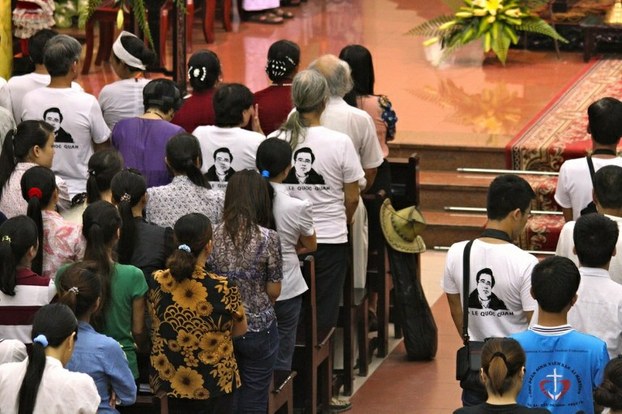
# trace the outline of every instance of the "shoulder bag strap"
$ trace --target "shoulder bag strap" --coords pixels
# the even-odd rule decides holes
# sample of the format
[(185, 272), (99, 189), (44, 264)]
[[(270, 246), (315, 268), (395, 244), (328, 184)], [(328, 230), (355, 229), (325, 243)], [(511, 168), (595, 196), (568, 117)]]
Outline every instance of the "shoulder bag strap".
[(464, 250), (463, 257), (463, 323), (463, 330), (462, 334), (464, 343), (466, 346), (469, 340), (468, 329), (468, 304), (469, 290), (470, 268), (470, 253), (472, 245), (475, 240), (470, 240), (466, 245)]
[(593, 186), (594, 184), (594, 176), (595, 172), (594, 167), (591, 156), (589, 154), (586, 158), (591, 180)]

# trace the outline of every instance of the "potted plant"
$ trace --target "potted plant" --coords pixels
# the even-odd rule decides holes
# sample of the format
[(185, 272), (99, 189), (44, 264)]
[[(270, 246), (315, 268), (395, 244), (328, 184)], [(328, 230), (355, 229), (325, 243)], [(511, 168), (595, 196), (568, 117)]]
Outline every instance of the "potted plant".
[(520, 32), (533, 32), (548, 36), (559, 41), (567, 43), (566, 39), (559, 35), (553, 27), (533, 12), (533, 7), (545, 5), (548, 0), (463, 0), (461, 5), (453, 15), (447, 15), (439, 16), (423, 23), (410, 30), (408, 34), (428, 37), (423, 44), (427, 46), (440, 43), (444, 57), (466, 44), (478, 40), (483, 42), (483, 48), (484, 52), (492, 51), (504, 65), (510, 45), (518, 42)]

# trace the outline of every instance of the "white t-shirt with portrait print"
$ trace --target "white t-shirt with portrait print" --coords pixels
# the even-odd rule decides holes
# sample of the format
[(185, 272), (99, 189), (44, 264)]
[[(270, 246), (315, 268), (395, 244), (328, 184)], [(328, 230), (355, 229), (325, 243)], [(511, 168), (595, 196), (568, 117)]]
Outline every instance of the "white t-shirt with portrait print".
[[(50, 84), (51, 76), (48, 74), (43, 74), (32, 72), (24, 75), (16, 76), (11, 77), (8, 81), (8, 85), (13, 112), (16, 123), (21, 122), (23, 113), (23, 99), (27, 93), (33, 90), (45, 87)], [(83, 92), (83, 88), (76, 82), (72, 82), (72, 88)]]
[(277, 231), (281, 244), (283, 263), (283, 279), (281, 283), (281, 292), (277, 300), (280, 301), (294, 298), (308, 289), (301, 271), (299, 259), (296, 251), (296, 247), (301, 236), (311, 236), (315, 233), (312, 214), (312, 207), (309, 201), (295, 198), (290, 196), (284, 184), (271, 183), (274, 189), (273, 206), (273, 213)]
[[(525, 312), (536, 311), (537, 303), (531, 295), (531, 275), (533, 267), (538, 263), (536, 257), (509, 243), (489, 243), (476, 239), (473, 243), (470, 256), (469, 298), (463, 298), (463, 257), (464, 249), (468, 241), (464, 241), (453, 244), (447, 253), (442, 285), (444, 292), (448, 294), (460, 294), (462, 304), (464, 300), (469, 301), (468, 331), (471, 340), (481, 341), (489, 337), (505, 337), (526, 330), (529, 325)], [(484, 269), (491, 269), (495, 282), (489, 287), (491, 291), (487, 302), (481, 303), (478, 298), (477, 273)]]
[[(357, 182), (365, 176), (353, 143), (347, 135), (321, 126), (314, 126), (304, 130), (305, 135), (298, 144), (293, 153), (302, 148), (309, 148), (313, 155), (310, 166), (312, 174), (323, 182), (302, 184), (294, 183), (284, 183), (291, 196), (311, 202), (313, 209), (313, 217), (318, 243), (325, 244), (337, 244), (347, 242), (347, 222), (345, 206), (344, 184)], [(290, 133), (278, 130), (268, 136), (290, 141)], [(294, 161), (292, 173), (297, 165)]]
[[(71, 197), (86, 191), (87, 171), (88, 160), (94, 152), (93, 143), (100, 144), (108, 140), (111, 132), (104, 121), (97, 99), (91, 95), (72, 88), (51, 88), (47, 87), (33, 90), (24, 97), (22, 120), (50, 120), (45, 118), (44, 114), (48, 109), (57, 108), (62, 116), (59, 124), (54, 125), (56, 138), (54, 146), (55, 153), (52, 170), (67, 182), (69, 192)], [(57, 112), (48, 112), (48, 115), (53, 114), (56, 120), (60, 119)]]
[[(227, 159), (228, 176), (232, 174), (236, 171), (247, 169), (256, 169), (255, 161), (257, 149), (261, 142), (265, 139), (264, 135), (238, 127), (227, 128), (211, 125), (197, 127), (192, 134), (197, 137), (200, 143), (203, 161), (201, 171), (210, 175), (210, 168), (214, 167), (215, 162), (214, 153), (218, 148), (227, 148), (233, 157), (232, 161)], [(222, 182), (218, 180), (210, 179), (209, 181), (213, 188), (222, 190), (226, 189), (226, 182)]]

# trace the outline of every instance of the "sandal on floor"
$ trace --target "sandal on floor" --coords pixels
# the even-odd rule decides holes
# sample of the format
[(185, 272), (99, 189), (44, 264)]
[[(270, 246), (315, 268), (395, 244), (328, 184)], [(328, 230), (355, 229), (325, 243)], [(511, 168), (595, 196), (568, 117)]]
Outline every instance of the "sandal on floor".
[(264, 12), (266, 13), (251, 14), (247, 17), (247, 21), (252, 22), (263, 24), (267, 24), (274, 25), (283, 23), (283, 17), (277, 15), (271, 12)]
[(277, 9), (274, 9), (270, 12), (277, 16), (286, 19), (290, 19), (294, 17), (294, 15), (292, 12), (288, 11), (286, 11), (280, 8), (275, 8)]
[(337, 413), (346, 411), (351, 410), (352, 406), (351, 402), (347, 400), (343, 400), (336, 397), (334, 397), (330, 400), (329, 407), (330, 411), (333, 413)]

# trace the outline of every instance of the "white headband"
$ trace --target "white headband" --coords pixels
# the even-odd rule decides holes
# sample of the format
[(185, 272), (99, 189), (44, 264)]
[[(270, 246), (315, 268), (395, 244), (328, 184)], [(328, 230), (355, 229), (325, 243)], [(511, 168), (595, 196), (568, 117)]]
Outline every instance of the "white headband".
[(113, 44), (112, 49), (117, 58), (129, 66), (143, 70), (146, 70), (146, 66), (141, 60), (134, 56), (126, 50), (123, 46), (120, 39), (124, 36), (129, 36), (138, 37), (133, 34), (126, 31), (122, 31)]

